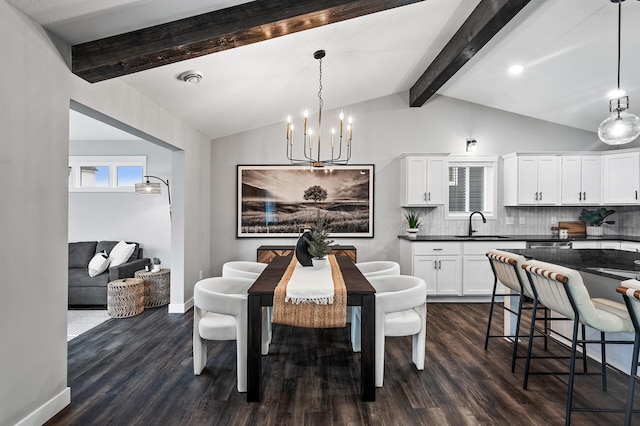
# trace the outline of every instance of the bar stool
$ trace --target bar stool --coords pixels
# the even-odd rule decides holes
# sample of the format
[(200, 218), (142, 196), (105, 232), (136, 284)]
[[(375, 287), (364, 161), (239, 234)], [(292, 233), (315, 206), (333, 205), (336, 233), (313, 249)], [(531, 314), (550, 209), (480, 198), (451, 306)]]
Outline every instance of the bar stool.
[(632, 322), (635, 329), (634, 347), (632, 357), (630, 372), (630, 378), (625, 419), (625, 425), (630, 425), (633, 411), (633, 407), (634, 395), (636, 380), (638, 365), (638, 360), (640, 349), (640, 281), (634, 280), (625, 280), (616, 289), (617, 292), (622, 294)]
[[(486, 335), (484, 349), (487, 350), (490, 338), (510, 338), (514, 341), (511, 370), (514, 373), (516, 363), (519, 340), (522, 337), (530, 337), (520, 335), (520, 328), (522, 312), (523, 309), (531, 310), (534, 296), (525, 273), (521, 266), (525, 261), (524, 256), (494, 249), (486, 253), (486, 255), (491, 265), (494, 276), (494, 282), (491, 301)], [(501, 308), (510, 313), (516, 315), (516, 320), (515, 335), (507, 335), (503, 334), (495, 335), (490, 335), (494, 309), (496, 305)], [(519, 299), (517, 311), (506, 305), (500, 304), (495, 300), (497, 287), (498, 282), (518, 293)], [(547, 331), (547, 310), (543, 306), (544, 311), (545, 327)], [(545, 350), (547, 347), (547, 339), (545, 334)], [(525, 302), (529, 302), (527, 307), (523, 306)]]
[[(586, 367), (586, 345), (596, 343), (601, 345), (602, 361), (602, 389), (606, 392), (606, 343), (615, 344), (631, 344), (631, 341), (622, 341), (606, 340), (606, 332), (618, 333), (623, 332), (634, 332), (634, 327), (625, 306), (621, 303), (606, 299), (595, 298), (591, 299), (579, 273), (575, 270), (544, 262), (531, 260), (524, 263), (522, 267), (526, 272), (533, 291), (537, 299), (551, 310), (560, 314), (565, 317), (574, 321), (572, 336), (568, 390), (565, 420), (566, 426), (570, 425), (571, 411), (586, 411), (625, 412), (625, 409), (576, 408), (572, 407), (577, 345), (583, 348), (582, 357)], [(533, 338), (529, 340), (523, 388), (526, 389), (529, 372)], [(600, 332), (600, 340), (587, 340), (585, 334), (585, 325)], [(533, 314), (530, 334), (533, 336), (536, 318)], [(582, 326), (582, 338), (578, 338), (578, 328)], [(547, 372), (535, 374), (559, 374)]]

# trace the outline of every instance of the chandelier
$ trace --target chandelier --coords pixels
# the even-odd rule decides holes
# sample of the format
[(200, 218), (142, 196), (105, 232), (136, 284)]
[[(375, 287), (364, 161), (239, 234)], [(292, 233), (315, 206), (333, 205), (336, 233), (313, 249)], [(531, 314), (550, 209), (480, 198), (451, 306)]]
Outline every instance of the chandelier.
[[(352, 117), (349, 117), (346, 126), (346, 134), (344, 131), (344, 115), (341, 110), (339, 117), (339, 130), (336, 135), (336, 128), (332, 126), (331, 130), (330, 157), (321, 160), (322, 112), (323, 107), (322, 88), (322, 60), (327, 53), (323, 50), (317, 50), (313, 55), (315, 59), (319, 60), (319, 89), (318, 93), (319, 105), (317, 129), (317, 135), (314, 141), (314, 129), (308, 125), (308, 111), (304, 111), (302, 143), (302, 150), (304, 158), (294, 158), (294, 126), (290, 114), (287, 118), (286, 133), (286, 139), (287, 157), (292, 164), (299, 165), (310, 165), (316, 168), (321, 168), (327, 165), (343, 165), (347, 164), (351, 157), (352, 125)], [(345, 147), (345, 155), (343, 158), (343, 138)]]
[(621, 26), (621, 3), (625, 0), (610, 0), (614, 3), (618, 3), (618, 51), (617, 74), (617, 98), (609, 100), (609, 109), (612, 115), (601, 123), (598, 129), (599, 138), (605, 143), (611, 145), (627, 144), (637, 138), (640, 134), (640, 119), (633, 114), (627, 112), (629, 105), (629, 96), (621, 96), (624, 94), (620, 89)]

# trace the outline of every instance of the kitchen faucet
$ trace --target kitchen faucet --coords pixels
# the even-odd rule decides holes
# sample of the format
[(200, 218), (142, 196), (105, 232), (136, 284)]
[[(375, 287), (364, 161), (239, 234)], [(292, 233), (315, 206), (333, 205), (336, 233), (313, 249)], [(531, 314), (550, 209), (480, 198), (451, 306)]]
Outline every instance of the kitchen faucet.
[(468, 236), (471, 237), (475, 231), (476, 232), (478, 231), (473, 230), (472, 225), (472, 218), (475, 213), (480, 214), (480, 215), (482, 218), (483, 223), (486, 223), (486, 219), (482, 212), (478, 211), (475, 211), (471, 213), (469, 217), (469, 221)]

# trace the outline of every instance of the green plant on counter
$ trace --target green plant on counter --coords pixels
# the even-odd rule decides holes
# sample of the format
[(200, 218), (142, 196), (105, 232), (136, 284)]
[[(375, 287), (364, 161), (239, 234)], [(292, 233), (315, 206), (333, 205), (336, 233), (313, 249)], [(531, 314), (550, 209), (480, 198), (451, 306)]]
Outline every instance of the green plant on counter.
[(419, 228), (422, 222), (420, 213), (416, 213), (412, 211), (409, 212), (404, 214), (407, 221), (408, 226), (412, 229)]
[(603, 207), (593, 210), (583, 209), (578, 219), (584, 223), (588, 226), (594, 226), (598, 227), (604, 224), (613, 224), (616, 222), (612, 220), (604, 220), (609, 216), (615, 213), (615, 210), (608, 210)]

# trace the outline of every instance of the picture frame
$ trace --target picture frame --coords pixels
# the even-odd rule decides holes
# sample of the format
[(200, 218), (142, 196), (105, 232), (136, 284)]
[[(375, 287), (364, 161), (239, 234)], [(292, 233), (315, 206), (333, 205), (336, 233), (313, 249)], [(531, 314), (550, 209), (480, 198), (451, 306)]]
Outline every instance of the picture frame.
[(309, 229), (316, 221), (319, 214), (326, 220), (332, 238), (348, 237), (353, 238), (372, 238), (374, 234), (373, 226), (374, 196), (374, 164), (332, 166), (319, 169), (308, 166), (278, 165), (237, 165), (237, 238), (276, 237), (299, 237), (305, 229)]

